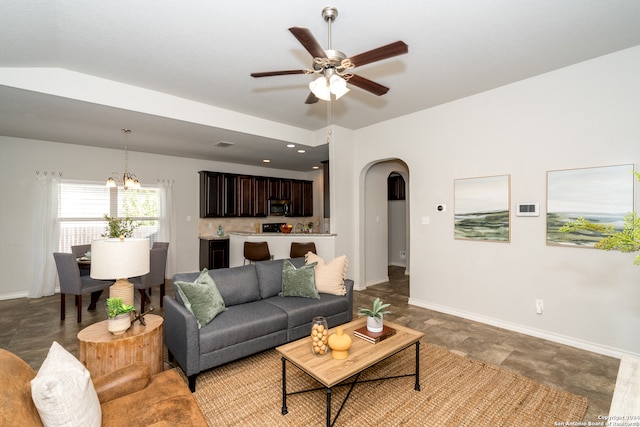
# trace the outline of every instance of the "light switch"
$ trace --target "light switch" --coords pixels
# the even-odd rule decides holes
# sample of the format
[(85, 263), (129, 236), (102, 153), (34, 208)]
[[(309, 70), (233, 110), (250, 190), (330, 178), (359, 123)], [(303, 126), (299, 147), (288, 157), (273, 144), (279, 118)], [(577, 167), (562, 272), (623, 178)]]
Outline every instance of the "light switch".
[(424, 225), (426, 225), (430, 224), (430, 217), (428, 216), (423, 216), (421, 219), (421, 223)]

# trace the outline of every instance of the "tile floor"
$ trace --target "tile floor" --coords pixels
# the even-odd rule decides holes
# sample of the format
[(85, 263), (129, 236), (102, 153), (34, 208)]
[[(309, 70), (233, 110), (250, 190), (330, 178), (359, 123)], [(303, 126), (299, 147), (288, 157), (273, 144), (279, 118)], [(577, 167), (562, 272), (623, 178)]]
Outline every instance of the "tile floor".
[[(408, 305), (409, 278), (401, 267), (389, 267), (390, 282), (372, 286), (364, 291), (356, 291), (354, 295), (354, 312), (359, 307), (369, 305), (377, 295), (391, 304), (393, 313), (386, 317), (390, 320), (425, 332), (425, 340), (471, 358), (500, 366), (553, 387), (584, 396), (589, 399), (589, 408), (584, 421), (598, 421), (597, 417), (608, 413), (618, 370), (619, 360), (540, 339), (418, 307)], [(87, 295), (83, 300), (82, 323), (76, 323), (73, 297), (67, 296), (67, 316), (64, 322), (59, 321), (60, 297), (56, 295), (38, 299), (23, 298), (0, 301), (0, 347), (15, 353), (37, 370), (44, 359), (53, 340), (57, 341), (73, 354), (77, 353), (77, 333), (90, 324), (106, 319), (106, 312), (100, 308), (92, 312), (86, 310), (89, 300)], [(159, 290), (153, 289), (152, 303), (156, 309), (155, 314), (164, 314), (159, 305)], [(173, 289), (169, 283), (166, 294), (173, 295)], [(103, 306), (104, 294), (98, 307)]]

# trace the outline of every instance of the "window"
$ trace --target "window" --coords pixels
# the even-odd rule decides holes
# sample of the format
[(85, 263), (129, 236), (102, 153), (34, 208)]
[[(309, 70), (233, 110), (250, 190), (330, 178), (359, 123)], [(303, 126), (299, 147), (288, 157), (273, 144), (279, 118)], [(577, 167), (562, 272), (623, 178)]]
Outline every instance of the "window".
[(158, 188), (148, 187), (137, 189), (107, 188), (104, 184), (81, 182), (64, 182), (60, 184), (58, 216), (60, 228), (59, 251), (64, 252), (71, 252), (71, 246), (90, 243), (105, 233), (107, 223), (104, 219), (105, 214), (114, 217), (129, 217), (140, 225), (133, 232), (133, 237), (149, 238), (151, 244), (157, 240), (160, 192)]

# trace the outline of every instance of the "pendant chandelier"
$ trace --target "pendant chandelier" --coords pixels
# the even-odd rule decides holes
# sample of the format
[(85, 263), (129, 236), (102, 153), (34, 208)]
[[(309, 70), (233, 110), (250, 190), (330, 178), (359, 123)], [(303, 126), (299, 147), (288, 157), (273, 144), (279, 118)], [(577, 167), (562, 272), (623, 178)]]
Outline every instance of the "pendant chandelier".
[(125, 190), (131, 188), (136, 189), (140, 189), (141, 187), (140, 183), (137, 178), (135, 174), (130, 173), (128, 169), (128, 136), (131, 132), (131, 130), (122, 128), (121, 131), (123, 132), (125, 141), (125, 160), (124, 173), (121, 180), (120, 180), (117, 172), (113, 172), (111, 176), (107, 179), (106, 184), (107, 187), (116, 187), (120, 182)]

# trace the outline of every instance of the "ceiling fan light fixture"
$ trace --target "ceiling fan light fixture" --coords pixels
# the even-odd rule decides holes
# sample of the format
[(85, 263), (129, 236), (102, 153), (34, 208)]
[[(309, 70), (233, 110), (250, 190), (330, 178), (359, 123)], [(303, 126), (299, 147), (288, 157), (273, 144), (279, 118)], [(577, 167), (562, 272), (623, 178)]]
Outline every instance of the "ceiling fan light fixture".
[(325, 101), (331, 101), (330, 94), (330, 89), (327, 83), (327, 80), (325, 76), (321, 76), (316, 79), (309, 84), (309, 88), (314, 95), (318, 98)]
[(335, 74), (330, 77), (330, 92), (334, 94), (337, 100), (338, 99), (351, 90), (347, 87), (347, 83), (345, 79)]
[(309, 84), (309, 88), (314, 95), (318, 98), (325, 101), (331, 101), (331, 94), (334, 94), (336, 100), (351, 90), (346, 85), (346, 80), (340, 76), (334, 73), (329, 76), (320, 76)]

